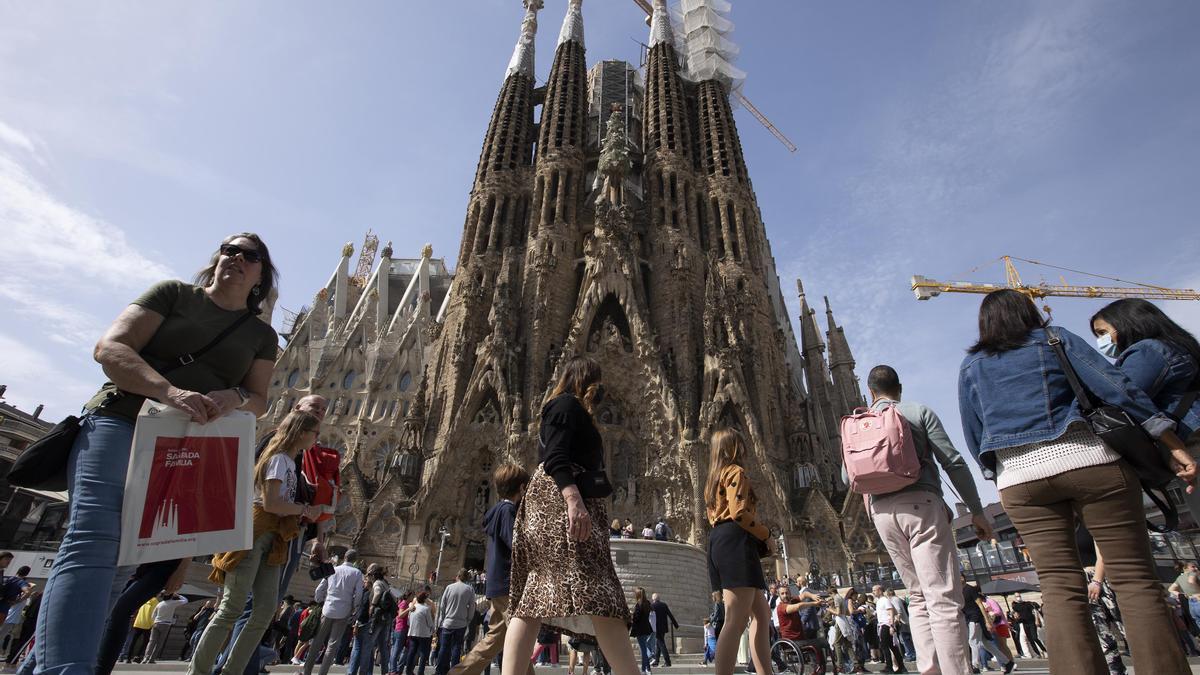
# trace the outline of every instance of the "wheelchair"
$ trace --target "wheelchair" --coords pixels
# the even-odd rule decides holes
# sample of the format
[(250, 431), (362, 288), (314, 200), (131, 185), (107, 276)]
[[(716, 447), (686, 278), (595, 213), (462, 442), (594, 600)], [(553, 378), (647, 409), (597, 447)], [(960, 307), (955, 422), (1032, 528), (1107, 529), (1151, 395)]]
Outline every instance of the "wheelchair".
[(821, 638), (797, 640), (780, 639), (771, 646), (772, 662), (783, 672), (795, 675), (805, 675), (810, 673), (816, 675), (835, 674), (840, 673), (833, 651), (827, 641)]

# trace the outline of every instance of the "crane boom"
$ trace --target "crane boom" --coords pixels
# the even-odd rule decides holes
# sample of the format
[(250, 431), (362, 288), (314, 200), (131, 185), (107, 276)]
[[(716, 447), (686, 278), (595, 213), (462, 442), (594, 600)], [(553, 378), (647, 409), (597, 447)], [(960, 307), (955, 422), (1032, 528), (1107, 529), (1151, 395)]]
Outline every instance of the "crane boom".
[[(918, 300), (926, 300), (944, 293), (961, 293), (984, 294), (1003, 289), (1014, 289), (1035, 299), (1049, 297), (1106, 298), (1138, 298), (1152, 300), (1200, 300), (1200, 292), (1192, 289), (1175, 289), (1143, 284), (1127, 286), (1073, 285), (1064, 283), (1057, 285), (1046, 284), (1028, 285), (1022, 281), (1013, 263), (1011, 256), (1003, 256), (1007, 283), (1002, 284), (955, 281), (944, 282), (917, 275), (911, 278), (911, 287)], [(1035, 261), (1025, 261), (1040, 264)]]

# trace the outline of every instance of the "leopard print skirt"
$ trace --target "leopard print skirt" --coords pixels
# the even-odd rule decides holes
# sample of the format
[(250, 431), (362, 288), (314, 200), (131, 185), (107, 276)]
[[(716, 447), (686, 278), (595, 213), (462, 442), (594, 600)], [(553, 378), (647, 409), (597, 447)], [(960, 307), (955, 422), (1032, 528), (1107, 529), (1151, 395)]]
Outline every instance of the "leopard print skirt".
[(538, 619), (572, 636), (594, 636), (591, 616), (620, 618), (628, 625), (630, 614), (621, 584), (616, 574), (610, 555), (607, 503), (605, 499), (586, 499), (585, 504), (591, 518), (591, 536), (586, 541), (574, 541), (568, 535), (568, 521), (566, 505), (553, 479), (538, 465), (517, 512), (513, 535), (511, 591), (512, 616)]

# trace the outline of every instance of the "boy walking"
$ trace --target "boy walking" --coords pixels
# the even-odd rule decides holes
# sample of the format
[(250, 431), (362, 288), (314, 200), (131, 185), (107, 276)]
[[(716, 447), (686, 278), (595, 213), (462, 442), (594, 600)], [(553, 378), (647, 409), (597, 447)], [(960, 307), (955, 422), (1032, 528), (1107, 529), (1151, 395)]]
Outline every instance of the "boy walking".
[[(479, 675), (503, 648), (509, 616), (509, 597), (511, 570), (512, 536), (517, 508), (530, 477), (524, 469), (513, 464), (503, 464), (494, 471), (493, 480), (500, 501), (489, 509), (484, 517), (484, 529), (488, 537), (485, 564), (486, 575), (485, 594), (491, 608), (488, 631), (450, 672), (450, 675)], [(533, 675), (533, 664), (527, 664), (527, 674)]]

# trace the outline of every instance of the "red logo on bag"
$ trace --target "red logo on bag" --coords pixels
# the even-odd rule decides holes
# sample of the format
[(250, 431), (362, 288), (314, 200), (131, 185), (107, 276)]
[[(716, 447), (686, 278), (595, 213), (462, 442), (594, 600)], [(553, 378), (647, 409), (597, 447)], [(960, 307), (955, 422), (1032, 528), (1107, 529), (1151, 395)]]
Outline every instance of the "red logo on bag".
[(161, 436), (156, 439), (153, 463), (150, 472), (139, 535), (143, 539), (229, 530), (235, 527), (235, 505), (232, 496), (236, 495), (239, 441), (238, 437), (173, 437)]

